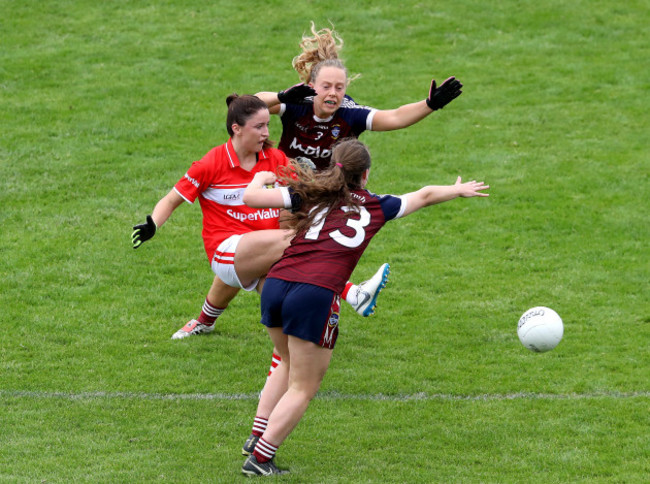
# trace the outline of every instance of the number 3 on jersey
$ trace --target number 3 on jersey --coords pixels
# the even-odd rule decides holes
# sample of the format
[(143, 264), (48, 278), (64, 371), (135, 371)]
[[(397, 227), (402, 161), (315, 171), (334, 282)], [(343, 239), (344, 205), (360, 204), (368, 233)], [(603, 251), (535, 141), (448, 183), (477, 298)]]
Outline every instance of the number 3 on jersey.
[[(361, 245), (365, 239), (365, 227), (369, 225), (370, 221), (370, 214), (363, 205), (359, 209), (359, 218), (348, 218), (345, 225), (356, 231), (353, 237), (344, 236), (337, 228), (328, 234), (333, 240), (342, 245), (349, 248), (355, 248)], [(324, 225), (325, 221), (325, 208), (314, 218), (314, 223), (305, 234), (305, 239), (310, 240), (317, 240)], [(345, 212), (349, 212), (351, 208), (347, 206), (343, 206), (339, 208)]]

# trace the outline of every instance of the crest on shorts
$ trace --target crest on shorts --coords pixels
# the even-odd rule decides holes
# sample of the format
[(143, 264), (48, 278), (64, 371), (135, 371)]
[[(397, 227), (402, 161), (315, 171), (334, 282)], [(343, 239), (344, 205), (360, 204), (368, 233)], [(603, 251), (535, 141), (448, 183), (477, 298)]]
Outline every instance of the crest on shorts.
[(329, 328), (333, 328), (337, 326), (339, 321), (339, 315), (338, 313), (335, 313), (331, 314), (328, 322), (328, 326)]
[(327, 325), (322, 336), (321, 346), (332, 349), (333, 348), (338, 335), (339, 313), (332, 313), (329, 318)]

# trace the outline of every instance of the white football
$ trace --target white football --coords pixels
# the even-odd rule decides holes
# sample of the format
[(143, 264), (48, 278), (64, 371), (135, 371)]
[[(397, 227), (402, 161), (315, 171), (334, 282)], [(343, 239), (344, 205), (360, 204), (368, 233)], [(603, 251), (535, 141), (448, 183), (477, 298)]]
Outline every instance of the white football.
[(553, 310), (547, 307), (540, 306), (529, 309), (523, 314), (519, 320), (517, 328), (517, 333), (520, 340), (523, 345), (530, 350), (536, 352), (545, 352), (551, 350), (557, 346), (563, 337), (563, 322), (559, 315)]

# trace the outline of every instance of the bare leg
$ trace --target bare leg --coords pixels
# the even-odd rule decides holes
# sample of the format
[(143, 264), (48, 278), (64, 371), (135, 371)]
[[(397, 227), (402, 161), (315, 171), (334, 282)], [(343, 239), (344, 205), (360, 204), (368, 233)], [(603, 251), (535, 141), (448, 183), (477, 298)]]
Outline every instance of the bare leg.
[(273, 229), (275, 230), (263, 230), (250, 232), (243, 235), (237, 247), (234, 262), (236, 272), (243, 286), (247, 286), (254, 280), (265, 275), (273, 264), (279, 260), (285, 250), (289, 245), (294, 232), (289, 230)]
[[(261, 277), (255, 290), (261, 295), (266, 278), (267, 277)], [(277, 369), (273, 360), (269, 369), (269, 378), (268, 376), (264, 387), (265, 389), (268, 382), (268, 378), (269, 380), (271, 374)], [(273, 357), (279, 356), (278, 350), (274, 346), (273, 351)], [(267, 418), (270, 413), (270, 409), (268, 413), (263, 415)], [(286, 391), (286, 387), (283, 391)], [(260, 415), (262, 414), (257, 414)]]
[[(266, 441), (276, 446), (280, 445), (296, 426), (304, 414), (312, 398), (316, 395), (331, 360), (332, 350), (323, 348), (313, 343), (288, 335), (288, 347), (291, 360), (289, 365), (288, 388), (286, 392), (275, 406), (269, 417), (268, 425), (262, 437)], [(280, 367), (285, 365), (284, 356)]]
[(268, 378), (264, 387), (258, 406), (256, 415), (268, 419), (277, 403), (287, 390), (288, 386), (290, 362), (290, 358), (288, 350), (288, 340), (287, 335), (283, 334), (282, 328), (266, 328), (275, 346), (274, 353), (278, 354), (282, 359), (281, 363), (271, 374)]
[(207, 295), (207, 298), (211, 305), (216, 307), (225, 309), (238, 293), (241, 289), (227, 285), (217, 276), (215, 276), (211, 287)]

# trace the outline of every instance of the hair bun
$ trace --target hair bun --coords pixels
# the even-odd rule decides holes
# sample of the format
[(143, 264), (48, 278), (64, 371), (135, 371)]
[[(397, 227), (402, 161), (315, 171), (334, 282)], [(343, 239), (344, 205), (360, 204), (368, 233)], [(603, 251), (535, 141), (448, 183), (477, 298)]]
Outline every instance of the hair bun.
[(239, 97), (240, 96), (236, 93), (233, 93), (226, 98), (226, 103), (229, 107), (232, 102), (233, 101)]

